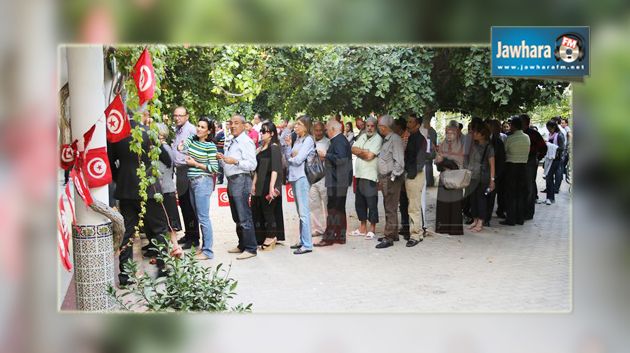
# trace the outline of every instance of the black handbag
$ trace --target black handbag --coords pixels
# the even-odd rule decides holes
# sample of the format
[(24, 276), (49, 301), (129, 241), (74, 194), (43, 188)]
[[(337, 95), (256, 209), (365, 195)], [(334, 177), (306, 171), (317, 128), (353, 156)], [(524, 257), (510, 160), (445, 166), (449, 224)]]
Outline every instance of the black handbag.
[(325, 173), (326, 173), (324, 164), (317, 153), (316, 149), (316, 145), (314, 144), (315, 148), (313, 152), (309, 154), (305, 162), (304, 169), (305, 167), (305, 172), (307, 179), (311, 185), (318, 182), (320, 180), (325, 177)]

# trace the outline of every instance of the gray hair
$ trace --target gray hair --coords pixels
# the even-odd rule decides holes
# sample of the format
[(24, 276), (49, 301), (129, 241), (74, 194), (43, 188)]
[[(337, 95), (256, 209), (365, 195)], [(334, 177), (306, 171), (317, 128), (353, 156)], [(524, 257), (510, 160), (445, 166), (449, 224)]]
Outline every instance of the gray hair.
[(244, 116), (243, 116), (239, 114), (235, 114), (231, 117), (235, 117), (239, 119), (243, 124), (247, 122)]
[(372, 124), (377, 125), (377, 119), (375, 117), (371, 116), (369, 116), (369, 117), (365, 119), (366, 124), (369, 123), (374, 123)]
[(162, 136), (167, 136), (167, 138), (169, 134), (169, 130), (166, 124), (162, 123), (157, 123), (158, 134)]
[(341, 131), (341, 127), (342, 127), (341, 123), (334, 118), (331, 118), (327, 123), (327, 128), (334, 131), (339, 132)]
[(394, 123), (394, 119), (392, 116), (388, 115), (384, 115), (380, 117), (380, 124), (389, 127), (387, 128), (391, 128), (392, 127)]

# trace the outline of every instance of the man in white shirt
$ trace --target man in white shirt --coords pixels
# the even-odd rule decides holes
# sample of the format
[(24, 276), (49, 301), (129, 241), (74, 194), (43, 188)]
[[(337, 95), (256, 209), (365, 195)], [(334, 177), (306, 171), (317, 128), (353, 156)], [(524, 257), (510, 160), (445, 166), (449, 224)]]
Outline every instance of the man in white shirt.
[[(326, 229), (327, 207), (327, 192), (325, 184), (325, 177), (316, 183), (311, 185), (309, 193), (309, 199), (311, 214), (311, 226), (312, 236), (319, 236), (323, 235)], [(325, 154), (330, 145), (330, 140), (325, 135), (325, 125), (321, 122), (318, 121), (313, 124), (313, 135), (318, 155), (323, 155), (322, 160), (325, 161)]]

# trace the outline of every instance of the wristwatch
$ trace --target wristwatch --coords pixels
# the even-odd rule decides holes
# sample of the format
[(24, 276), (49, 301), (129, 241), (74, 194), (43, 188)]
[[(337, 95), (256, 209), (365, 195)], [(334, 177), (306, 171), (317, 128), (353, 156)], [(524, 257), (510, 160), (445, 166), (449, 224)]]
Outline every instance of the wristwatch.
[(235, 164), (237, 166), (239, 166), (239, 162), (241, 161), (237, 160)]

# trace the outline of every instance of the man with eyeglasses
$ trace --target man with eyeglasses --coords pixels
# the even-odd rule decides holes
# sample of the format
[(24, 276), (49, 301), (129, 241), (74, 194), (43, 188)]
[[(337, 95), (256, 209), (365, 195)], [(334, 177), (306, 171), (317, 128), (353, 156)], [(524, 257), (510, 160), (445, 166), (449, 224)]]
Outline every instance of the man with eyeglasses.
[(171, 145), (176, 169), (176, 186), (180, 208), (183, 216), (185, 228), (185, 234), (179, 242), (184, 250), (193, 247), (199, 248), (199, 227), (196, 214), (192, 206), (190, 196), (190, 183), (187, 174), (188, 170), (188, 166), (186, 162), (186, 155), (181, 152), (177, 149), (181, 142), (196, 134), (196, 128), (189, 121), (189, 115), (186, 108), (180, 106), (174, 109), (173, 118), (176, 124), (175, 137)]

